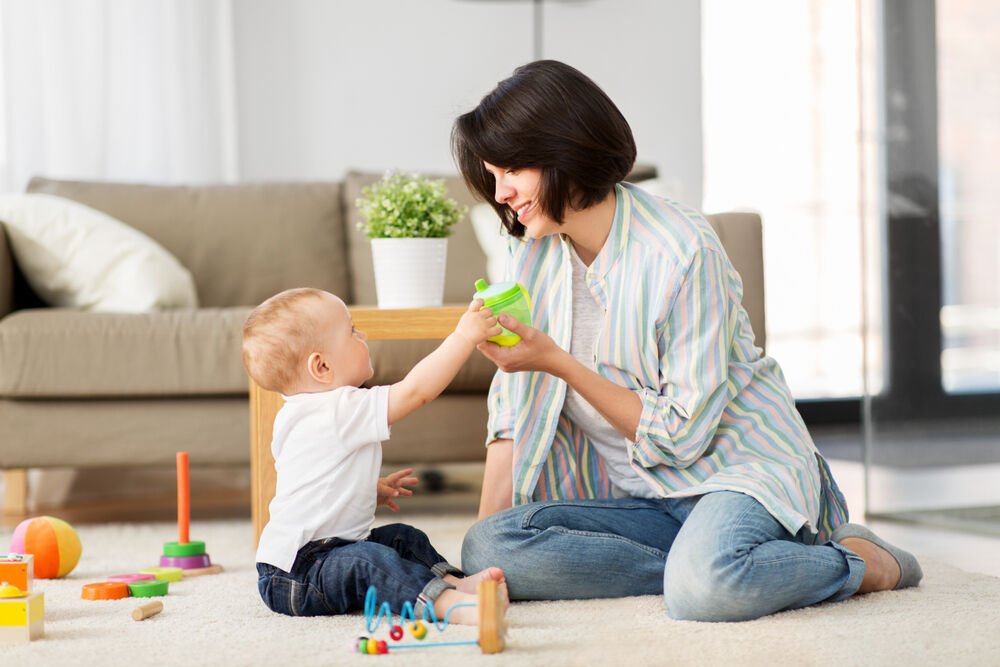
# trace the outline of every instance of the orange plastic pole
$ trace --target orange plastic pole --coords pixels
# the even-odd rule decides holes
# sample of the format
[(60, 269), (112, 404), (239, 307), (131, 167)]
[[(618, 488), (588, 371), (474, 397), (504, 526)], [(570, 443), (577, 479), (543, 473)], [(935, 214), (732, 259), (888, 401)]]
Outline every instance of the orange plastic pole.
[(189, 543), (190, 500), (188, 452), (178, 452), (176, 456), (177, 475), (178, 515), (178, 544), (185, 544)]

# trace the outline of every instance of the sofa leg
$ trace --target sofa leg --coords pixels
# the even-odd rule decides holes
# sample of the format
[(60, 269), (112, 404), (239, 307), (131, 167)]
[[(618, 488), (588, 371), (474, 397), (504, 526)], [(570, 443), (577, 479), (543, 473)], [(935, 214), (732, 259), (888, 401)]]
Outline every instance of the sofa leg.
[(3, 494), (2, 511), (4, 515), (13, 516), (26, 516), (28, 511), (28, 471), (24, 469), (7, 469), (2, 471), (3, 487)]

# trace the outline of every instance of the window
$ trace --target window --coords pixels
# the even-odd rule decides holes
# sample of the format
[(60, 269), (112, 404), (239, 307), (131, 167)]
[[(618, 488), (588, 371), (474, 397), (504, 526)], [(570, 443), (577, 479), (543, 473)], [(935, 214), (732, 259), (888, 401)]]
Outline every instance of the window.
[(857, 17), (854, 2), (705, 0), (702, 4), (704, 179), (706, 212), (747, 208), (761, 213), (764, 226), (765, 276), (768, 351), (780, 364), (797, 399), (853, 398), (863, 394), (861, 204)]

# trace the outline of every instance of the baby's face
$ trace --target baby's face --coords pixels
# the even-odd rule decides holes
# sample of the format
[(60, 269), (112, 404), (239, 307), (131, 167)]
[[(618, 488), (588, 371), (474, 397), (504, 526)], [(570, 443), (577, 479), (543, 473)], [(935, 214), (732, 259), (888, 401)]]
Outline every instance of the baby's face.
[(324, 294), (322, 301), (323, 314), (319, 319), (322, 323), (318, 337), (322, 353), (332, 366), (335, 381), (338, 386), (360, 386), (374, 375), (365, 334), (354, 327), (349, 311), (342, 300), (331, 294)]

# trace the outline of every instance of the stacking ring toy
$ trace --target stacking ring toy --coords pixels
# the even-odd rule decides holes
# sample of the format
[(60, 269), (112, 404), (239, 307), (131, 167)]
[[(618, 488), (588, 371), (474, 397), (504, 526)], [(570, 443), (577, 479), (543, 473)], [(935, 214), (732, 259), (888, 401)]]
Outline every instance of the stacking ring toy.
[(116, 582), (107, 581), (87, 584), (82, 587), (81, 598), (85, 600), (115, 600), (129, 597), (129, 585), (123, 582)]
[(130, 592), (133, 597), (155, 597), (167, 595), (169, 582), (163, 579), (154, 579), (152, 580), (131, 582), (128, 586)]

